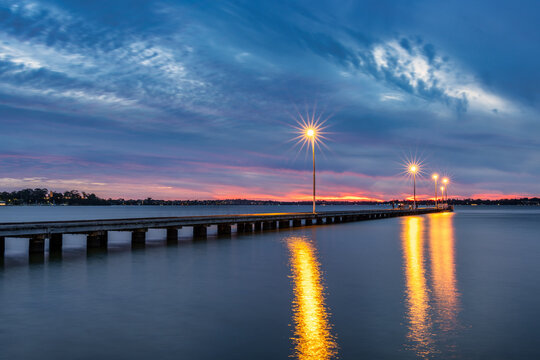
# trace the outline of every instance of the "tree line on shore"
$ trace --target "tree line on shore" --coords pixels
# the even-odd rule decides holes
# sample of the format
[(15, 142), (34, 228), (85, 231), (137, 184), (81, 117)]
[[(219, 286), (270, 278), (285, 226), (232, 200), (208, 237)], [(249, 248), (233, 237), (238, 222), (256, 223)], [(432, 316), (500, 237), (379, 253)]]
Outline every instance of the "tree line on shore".
[[(212, 200), (158, 200), (150, 198), (142, 199), (104, 199), (97, 196), (93, 193), (81, 192), (77, 190), (72, 190), (63, 192), (58, 192), (50, 191), (45, 188), (38, 188), (34, 189), (25, 189), (9, 192), (0, 192), (0, 202), (4, 205), (310, 205), (311, 201), (281, 201), (238, 199)], [(451, 199), (447, 202), (452, 205), (531, 205), (540, 206), (540, 198), (534, 197), (535, 198), (503, 199), (495, 200), (473, 199)], [(378, 205), (402, 203), (410, 203), (410, 201), (398, 200), (391, 200), (386, 202), (368, 201), (316, 201), (321, 205)], [(432, 205), (434, 201), (426, 200), (420, 200), (416, 203), (423, 205)]]

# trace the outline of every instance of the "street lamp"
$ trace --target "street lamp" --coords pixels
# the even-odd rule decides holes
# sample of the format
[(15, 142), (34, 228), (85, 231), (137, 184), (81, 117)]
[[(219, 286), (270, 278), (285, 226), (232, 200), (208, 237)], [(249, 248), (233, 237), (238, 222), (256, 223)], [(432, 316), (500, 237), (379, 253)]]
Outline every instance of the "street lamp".
[(326, 120), (321, 120), (321, 116), (316, 117), (315, 112), (308, 114), (305, 118), (300, 114), (297, 122), (298, 126), (293, 126), (297, 131), (297, 136), (291, 140), (296, 140), (302, 151), (305, 145), (308, 150), (311, 146), (313, 163), (313, 208), (312, 210), (315, 215), (316, 212), (316, 178), (315, 155), (315, 147), (319, 147), (321, 145), (325, 146), (323, 140), (326, 140), (325, 134), (326, 134), (325, 130), (327, 126), (324, 126)]
[(307, 138), (312, 149), (313, 167), (313, 212), (315, 215), (316, 211), (316, 189), (315, 156), (315, 142), (317, 137), (317, 133), (316, 129), (312, 128), (308, 128), (305, 133), (305, 137)]
[(415, 210), (417, 208), (416, 203), (416, 175), (419, 171), (419, 166), (420, 165), (413, 163), (409, 165), (408, 169), (408, 173), (413, 176), (413, 206)]
[(435, 207), (437, 207), (438, 194), (437, 187), (437, 182), (439, 175), (435, 173), (435, 174), (432, 175), (432, 177), (434, 181), (435, 185), (434, 190), (435, 188)]
[[(442, 179), (443, 184), (444, 183), (446, 195), (446, 201), (448, 201), (448, 187), (449, 179), (446, 177)], [(444, 198), (443, 199), (444, 201)]]

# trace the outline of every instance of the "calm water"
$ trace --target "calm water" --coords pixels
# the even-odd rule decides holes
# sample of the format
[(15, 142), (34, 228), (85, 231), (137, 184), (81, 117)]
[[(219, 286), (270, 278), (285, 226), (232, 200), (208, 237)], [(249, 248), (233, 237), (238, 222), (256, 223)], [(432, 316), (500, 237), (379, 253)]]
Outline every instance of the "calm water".
[[(66, 237), (62, 258), (28, 263), (25, 242), (15, 239), (7, 239), (7, 255), (0, 272), (0, 358), (7, 359), (285, 359), (521, 359), (540, 359), (540, 345), (537, 340), (540, 329), (540, 208), (466, 207), (453, 213), (318, 226), (220, 238), (211, 235), (207, 241), (192, 242), (185, 228), (178, 246), (166, 246), (164, 231), (149, 231), (149, 243), (145, 249), (130, 251), (129, 233), (111, 233), (108, 252), (86, 253), (83, 236)], [(11, 207), (0, 209), (0, 221), (17, 221), (58, 219), (186, 215), (195, 213), (274, 212), (277, 207), (202, 207), (198, 208), (140, 207), (76, 208)], [(280, 207), (278, 211), (305, 211), (302, 207)]]

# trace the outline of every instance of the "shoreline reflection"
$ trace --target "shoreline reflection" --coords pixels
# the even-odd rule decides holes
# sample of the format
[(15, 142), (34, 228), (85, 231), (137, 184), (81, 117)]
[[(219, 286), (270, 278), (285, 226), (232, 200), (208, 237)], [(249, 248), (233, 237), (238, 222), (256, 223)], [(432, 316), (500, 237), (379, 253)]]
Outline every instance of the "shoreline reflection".
[(293, 318), (295, 326), (293, 341), (295, 348), (295, 357), (302, 360), (313, 359), (325, 360), (334, 358), (337, 354), (337, 345), (335, 337), (331, 332), (332, 326), (329, 321), (329, 314), (326, 308), (320, 266), (316, 254), (316, 250), (310, 241), (301, 237), (292, 237), (286, 240), (290, 255), (290, 263), (294, 285)]

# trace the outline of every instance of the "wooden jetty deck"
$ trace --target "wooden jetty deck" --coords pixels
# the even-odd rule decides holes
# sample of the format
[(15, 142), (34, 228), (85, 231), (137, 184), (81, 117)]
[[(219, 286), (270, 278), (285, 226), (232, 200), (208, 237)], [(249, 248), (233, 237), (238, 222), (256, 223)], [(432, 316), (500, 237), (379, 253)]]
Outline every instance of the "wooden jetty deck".
[(49, 239), (49, 253), (62, 252), (63, 234), (85, 234), (87, 238), (87, 248), (108, 248), (108, 231), (118, 231), (131, 232), (132, 245), (145, 245), (147, 229), (166, 229), (168, 242), (178, 242), (178, 229), (185, 227), (192, 227), (194, 239), (203, 239), (207, 237), (207, 228), (213, 225), (217, 226), (217, 234), (224, 236), (232, 233), (232, 226), (236, 224), (236, 233), (256, 232), (273, 229), (348, 222), (388, 218), (393, 217), (425, 214), (439, 212), (452, 211), (452, 209), (420, 208), (415, 210), (389, 209), (380, 210), (332, 211), (314, 213), (274, 213), (176, 217), (165, 217), (89, 220), (4, 223), (0, 223), (0, 256), (4, 256), (5, 248), (5, 237), (14, 238), (29, 239), (29, 254), (43, 254), (45, 250), (45, 239)]

